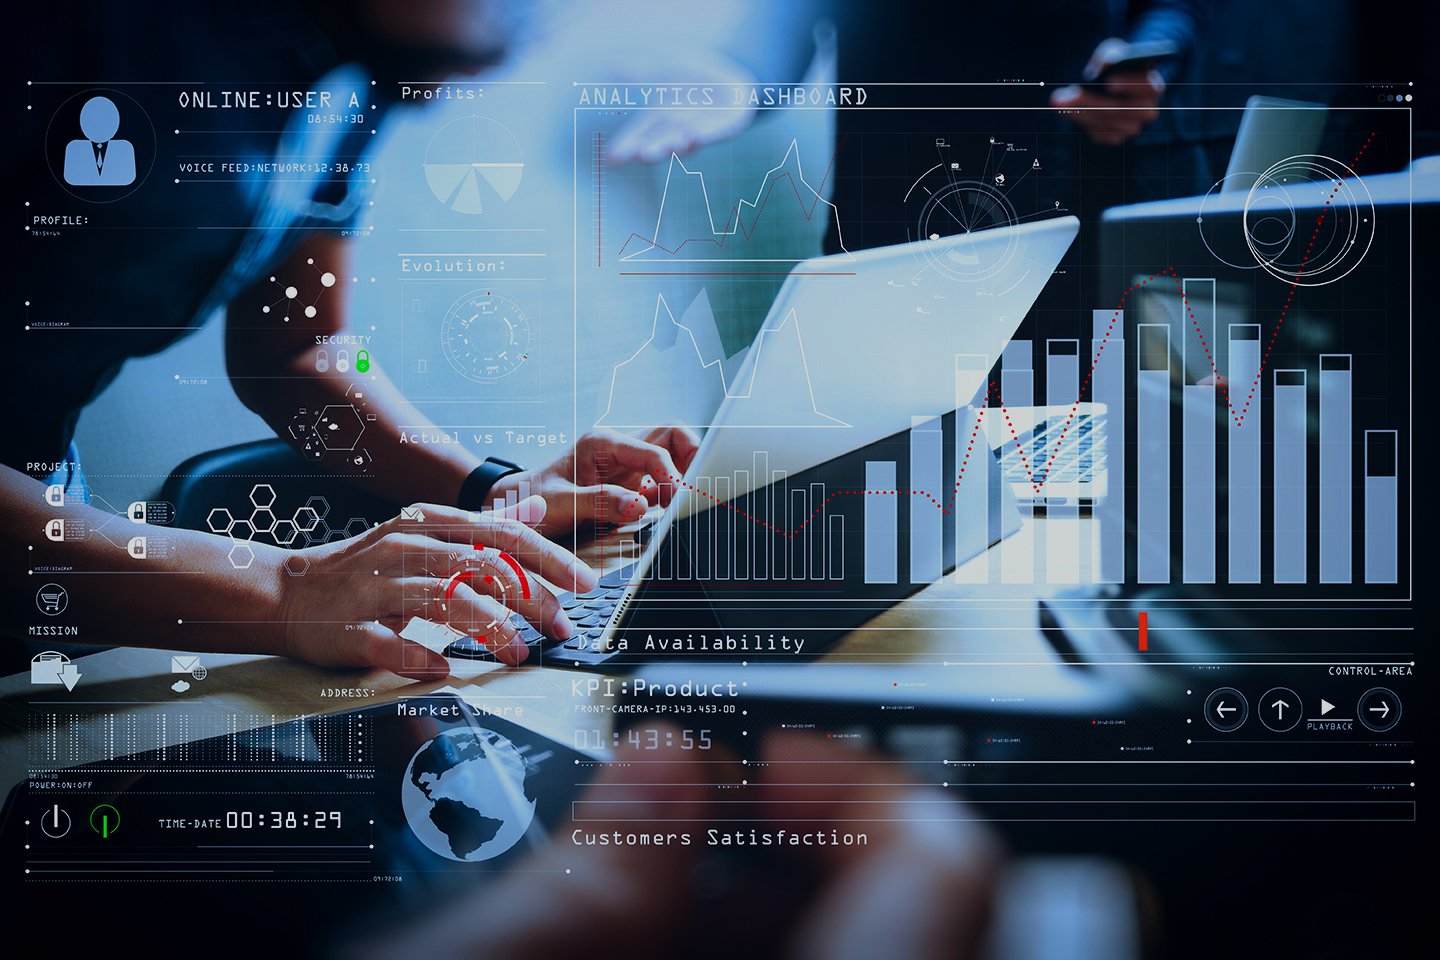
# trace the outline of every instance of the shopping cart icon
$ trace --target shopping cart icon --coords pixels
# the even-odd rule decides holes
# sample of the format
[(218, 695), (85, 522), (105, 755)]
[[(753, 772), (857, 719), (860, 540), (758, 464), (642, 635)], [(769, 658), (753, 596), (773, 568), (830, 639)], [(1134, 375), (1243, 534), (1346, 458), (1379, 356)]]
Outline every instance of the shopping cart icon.
[(39, 588), (36, 595), (36, 605), (41, 612), (49, 616), (55, 616), (63, 612), (68, 604), (68, 594), (63, 586), (53, 583), (48, 583)]

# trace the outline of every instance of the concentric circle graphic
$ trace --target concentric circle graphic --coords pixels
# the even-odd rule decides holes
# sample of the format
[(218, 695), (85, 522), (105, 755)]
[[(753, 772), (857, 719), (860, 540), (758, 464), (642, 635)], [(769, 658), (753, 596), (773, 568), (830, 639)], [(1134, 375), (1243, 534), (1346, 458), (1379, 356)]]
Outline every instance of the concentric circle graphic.
[(1335, 282), (1350, 273), (1363, 260), (1375, 237), (1374, 205), (1365, 183), (1349, 166), (1333, 158), (1317, 155), (1297, 155), (1276, 163), (1259, 176), (1247, 195), (1242, 222), (1246, 244), (1257, 263), (1273, 276), (1299, 286), (1313, 287)]
[[(1365, 183), (1346, 163), (1322, 155), (1297, 155), (1282, 160), (1258, 175), (1252, 172), (1231, 173), (1211, 187), (1202, 200), (1196, 222), (1205, 247), (1220, 262), (1237, 269), (1263, 269), (1284, 282), (1310, 287), (1332, 283), (1351, 273), (1366, 256), (1376, 234), (1373, 201)], [(1234, 230), (1223, 197), (1247, 189), (1239, 231)]]

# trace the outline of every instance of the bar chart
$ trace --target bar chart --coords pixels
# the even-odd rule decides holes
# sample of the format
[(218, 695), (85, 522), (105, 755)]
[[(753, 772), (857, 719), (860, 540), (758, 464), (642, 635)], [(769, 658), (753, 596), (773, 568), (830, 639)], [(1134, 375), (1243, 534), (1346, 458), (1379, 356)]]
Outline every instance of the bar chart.
[[(948, 463), (937, 411), (916, 412), (910, 428), (908, 463), (876, 460), (865, 463), (865, 582), (927, 584), (946, 576), (941, 552), (946, 512), (953, 512), (954, 557), (972, 557), (992, 541), (996, 500), (979, 473), (966, 473), (987, 433), (977, 429), (988, 420), (1001, 464), (1022, 465), (1015, 509), (1025, 525), (1043, 517), (1035, 536), (1000, 542), (999, 550), (1013, 553), (1003, 563), (959, 566), (953, 576), (963, 582), (1236, 586), (1395, 585), (1402, 577), (1400, 429), (1362, 421), (1354, 389), (1353, 354), (1320, 352), (1267, 365), (1261, 324), (1228, 321), (1213, 278), (1181, 278), (1176, 313), (1183, 323), (1126, 321), (1122, 310), (1093, 310), (1090, 339), (1012, 340), (1000, 358), (956, 356), (957, 383), (975, 369), (991, 370), (992, 386), (983, 401), (960, 395)], [(1105, 471), (1096, 496), (1055, 493), (1077, 474), (1060, 470), (1061, 461)], [(1021, 429), (1027, 412), (1050, 410), (1048, 429)], [(908, 566), (897, 559), (896, 530), (908, 529)], [(1087, 417), (1097, 429), (1081, 432)]]
[[(999, 356), (955, 354), (953, 408), (912, 411), (907, 428), (877, 445), (795, 475), (773, 467), (767, 451), (747, 452), (749, 468), (692, 480), (698, 508), (675, 522), (681, 536), (666, 538), (654, 567), (658, 580), (860, 583), (911, 589), (948, 579), (963, 583), (1172, 586), (1218, 591), (1273, 586), (1304, 588), (1399, 584), (1403, 577), (1402, 430), (1392, 422), (1374, 422), (1385, 408), (1356, 394), (1356, 355), (1338, 352), (1286, 353), (1268, 363), (1272, 332), (1226, 304), (1213, 277), (1178, 278), (1169, 318), (1153, 309), (1092, 311), (1088, 338), (1013, 339)], [(992, 548), (989, 562), (965, 563)], [(1008, 536), (1029, 524), (1029, 537)]]
[(784, 470), (771, 469), (768, 451), (755, 451), (749, 470), (738, 470), (728, 476), (701, 476), (689, 481), (690, 492), (700, 506), (714, 504), (713, 508), (695, 510), (674, 520), (673, 534), (663, 539), (653, 567), (653, 578), (662, 581), (842, 581), (845, 577), (845, 513), (832, 508), (829, 483), (794, 479)]

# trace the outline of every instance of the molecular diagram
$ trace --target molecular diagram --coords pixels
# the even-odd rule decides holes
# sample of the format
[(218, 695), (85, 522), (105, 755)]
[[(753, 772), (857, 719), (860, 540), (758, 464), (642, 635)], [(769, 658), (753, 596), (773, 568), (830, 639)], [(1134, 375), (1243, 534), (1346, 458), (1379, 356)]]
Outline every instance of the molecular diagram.
[[(299, 308), (306, 318), (313, 318), (317, 316), (319, 303), (325, 291), (335, 286), (339, 280), (333, 272), (323, 271), (316, 266), (313, 257), (306, 260), (314, 271), (319, 274), (319, 289), (315, 291), (309, 302), (300, 307), (301, 289), (292, 283), (283, 286), (281, 297), (269, 304), (262, 306), (261, 311), (267, 315), (278, 310), (283, 310), (283, 320), (290, 323), (292, 312)], [(272, 275), (269, 279), (272, 284), (279, 285), (280, 281)], [(356, 282), (357, 278), (351, 278), (351, 282)]]
[[(324, 496), (312, 496), (288, 518), (277, 518), (274, 508), (276, 494), (271, 484), (255, 484), (248, 495), (252, 512), (245, 518), (236, 518), (228, 508), (216, 507), (207, 514), (207, 525), (211, 532), (228, 536), (233, 543), (227, 557), (234, 569), (249, 569), (255, 558), (251, 541), (268, 540), (279, 546), (307, 546), (360, 535), (372, 526), (365, 518), (351, 518), (342, 526), (332, 526), (329, 521), (330, 505)], [(308, 571), (309, 562), (301, 553), (293, 553), (285, 562), (286, 572), (292, 576), (302, 576)]]

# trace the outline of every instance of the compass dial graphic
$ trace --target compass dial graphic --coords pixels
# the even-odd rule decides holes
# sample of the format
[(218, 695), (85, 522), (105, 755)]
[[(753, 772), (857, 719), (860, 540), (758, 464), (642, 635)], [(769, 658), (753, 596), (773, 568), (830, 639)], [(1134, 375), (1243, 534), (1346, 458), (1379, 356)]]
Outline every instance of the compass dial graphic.
[[(935, 241), (1013, 225), (1019, 221), (1014, 208), (1000, 189), (978, 181), (954, 179), (938, 164), (911, 188), (907, 201), (919, 204), (911, 239)], [(1016, 245), (1012, 238), (1001, 250), (987, 250), (981, 253), (949, 244), (937, 245), (937, 251), (927, 253), (927, 257), (935, 268), (945, 275), (964, 280), (986, 279), (1003, 269), (1014, 253)]]
[(453, 304), (446, 313), (441, 330), (442, 345), (446, 359), (456, 371), (469, 380), (484, 383), (496, 382), (514, 372), (528, 359), (532, 341), (532, 333), (528, 318), (515, 302), (486, 290), (469, 292)]

